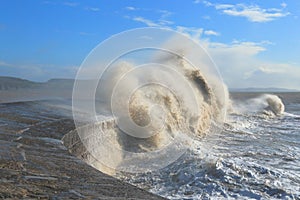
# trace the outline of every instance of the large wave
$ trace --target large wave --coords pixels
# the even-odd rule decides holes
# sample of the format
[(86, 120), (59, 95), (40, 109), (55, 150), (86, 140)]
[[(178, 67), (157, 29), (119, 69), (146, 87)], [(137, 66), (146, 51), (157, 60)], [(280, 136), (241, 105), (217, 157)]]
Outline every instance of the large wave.
[(226, 87), (216, 73), (211, 73), (211, 69), (207, 68), (207, 63), (199, 63), (199, 67), (189, 61), (191, 57), (202, 56), (205, 52), (197, 55), (191, 46), (187, 45), (182, 48), (177, 48), (174, 42), (178, 43), (178, 38), (174, 38), (165, 44), (164, 49), (171, 49), (171, 51), (162, 50), (152, 54), (150, 64), (136, 66), (134, 62), (122, 61), (113, 63), (99, 82), (96, 92), (97, 102), (100, 103), (96, 106), (97, 114), (101, 119), (106, 114), (105, 118), (94, 123), (83, 126), (65, 136), (63, 140), (67, 147), (74, 153), (99, 170), (113, 175), (116, 170), (134, 172), (155, 169), (171, 164), (163, 159), (175, 160), (191, 145), (191, 141), (200, 139), (211, 132), (221, 131), (227, 108), (228, 100), (228, 93)]

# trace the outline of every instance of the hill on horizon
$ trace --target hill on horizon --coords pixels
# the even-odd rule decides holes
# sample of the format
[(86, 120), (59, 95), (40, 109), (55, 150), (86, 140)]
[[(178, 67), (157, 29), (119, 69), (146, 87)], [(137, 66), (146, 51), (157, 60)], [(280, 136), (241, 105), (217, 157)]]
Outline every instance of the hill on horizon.
[(0, 90), (10, 90), (29, 89), (38, 89), (55, 88), (59, 87), (60, 88), (72, 88), (74, 83), (74, 79), (61, 79), (55, 78), (57, 79), (51, 79), (45, 82), (37, 82), (24, 79), (20, 78), (3, 76), (0, 76)]

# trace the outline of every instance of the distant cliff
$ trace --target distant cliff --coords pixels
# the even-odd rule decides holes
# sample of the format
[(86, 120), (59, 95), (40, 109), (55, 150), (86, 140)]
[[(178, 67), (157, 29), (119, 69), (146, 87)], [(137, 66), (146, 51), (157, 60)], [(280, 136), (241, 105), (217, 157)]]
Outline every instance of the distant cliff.
[(0, 91), (11, 91), (15, 90), (32, 89), (72, 89), (74, 83), (74, 79), (50, 79), (49, 81), (45, 82), (35, 82), (23, 79), (11, 77), (6, 77), (0, 76)]
[(14, 102), (27, 101), (39, 100), (60, 99), (71, 99), (74, 81), (73, 79), (52, 79), (46, 82), (35, 82), (23, 79), (11, 77), (0, 77), (0, 103)]

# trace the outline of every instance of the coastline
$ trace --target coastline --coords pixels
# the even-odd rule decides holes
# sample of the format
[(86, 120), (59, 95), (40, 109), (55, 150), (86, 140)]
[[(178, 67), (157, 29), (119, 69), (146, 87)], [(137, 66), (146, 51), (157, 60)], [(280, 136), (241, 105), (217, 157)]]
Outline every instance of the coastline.
[(34, 102), (22, 102), (16, 103), (0, 104), (1, 111), (0, 116), (0, 172), (1, 176), (0, 193), (0, 198), (15, 199), (25, 198), (54, 199), (77, 198), (84, 199), (88, 198), (99, 199), (165, 199), (155, 195), (105, 174), (93, 168), (71, 154), (63, 144), (61, 140), (65, 134), (74, 129), (74, 124), (72, 119), (66, 115), (61, 115), (55, 111), (54, 107), (47, 107), (43, 102), (38, 101)]

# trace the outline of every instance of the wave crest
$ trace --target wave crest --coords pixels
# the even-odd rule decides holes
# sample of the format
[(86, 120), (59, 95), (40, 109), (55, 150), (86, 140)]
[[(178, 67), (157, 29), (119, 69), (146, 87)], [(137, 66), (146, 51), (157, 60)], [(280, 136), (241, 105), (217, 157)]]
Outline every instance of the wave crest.
[(279, 96), (272, 94), (263, 94), (259, 96), (258, 97), (249, 99), (245, 101), (232, 100), (231, 109), (230, 113), (243, 114), (250, 114), (248, 115), (255, 114), (261, 114), (269, 116), (279, 116), (283, 114), (285, 110), (285, 108), (284, 104)]

